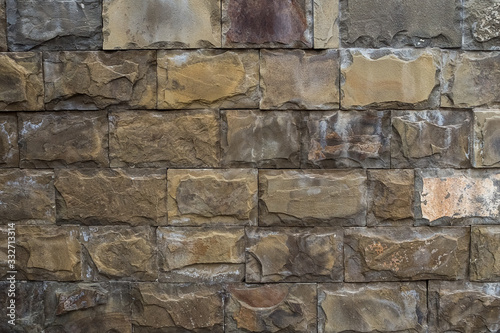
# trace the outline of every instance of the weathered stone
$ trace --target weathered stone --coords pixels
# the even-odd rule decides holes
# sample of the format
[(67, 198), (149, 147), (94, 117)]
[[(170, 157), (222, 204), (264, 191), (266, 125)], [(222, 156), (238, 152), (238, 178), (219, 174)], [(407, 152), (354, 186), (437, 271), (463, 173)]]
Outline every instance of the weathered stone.
[(189, 284), (173, 284), (141, 283), (132, 285), (132, 294), (134, 301), (132, 308), (132, 317), (134, 332), (139, 333), (164, 332), (191, 332), (206, 333), (211, 332), (222, 333), (224, 324), (223, 309), (223, 289), (215, 285)]
[(251, 228), (246, 230), (247, 241), (246, 260), (246, 282), (277, 282), (281, 281), (294, 282), (328, 282), (343, 281), (343, 234), (341, 230), (336, 228), (296, 228), (292, 229), (274, 228)]
[(300, 113), (292, 111), (268, 111), (246, 110), (236, 110), (234, 111), (222, 111), (222, 165), (226, 167), (242, 167), (287, 168), (300, 167), (300, 143), (299, 139)]
[(316, 319), (317, 317), (316, 284), (284, 284), (260, 285), (230, 285), (228, 289), (229, 295), (227, 302), (225, 314), (225, 332), (243, 332), (315, 332), (317, 327)]
[(339, 79), (339, 55), (337, 50), (314, 51), (294, 50), (261, 50), (261, 79), (260, 84), (263, 94), (260, 104), (260, 109), (335, 109), (339, 108), (339, 93), (338, 89)]
[(82, 227), (82, 242), (84, 249), (84, 279), (91, 281), (119, 280), (132, 281), (152, 281), (158, 278), (157, 254), (154, 229), (146, 226), (136, 227), (108, 226), (101, 226), (99, 227)]
[(30, 52), (18, 53), (0, 53), (0, 111), (12, 111), (27, 110), (34, 111), (43, 110), (44, 106), (43, 102), (44, 91), (41, 54)]
[(180, 50), (158, 51), (158, 109), (186, 109), (207, 108), (247, 108), (258, 107), (258, 102), (260, 97), (258, 88), (259, 80), (259, 54), (257, 50), (238, 51), (232, 50), (196, 50), (192, 51)]
[(470, 167), (469, 139), (470, 135), (471, 115), (467, 112), (434, 110), (436, 111), (394, 111), (392, 119), (391, 168), (405, 168), (418, 167), (422, 168), (443, 167), (465, 168)]
[(245, 270), (245, 240), (243, 228), (184, 228), (180, 227), (162, 228), (157, 229), (158, 245), (160, 256), (160, 280), (167, 282), (236, 282), (243, 281)]
[(10, 49), (14, 51), (41, 50), (97, 50), (102, 48), (102, 41), (101, 4), (100, 0), (51, 0), (45, 1), (23, 0), (7, 0), (8, 41)]
[(292, 47), (301, 48), (308, 48), (312, 46), (312, 7), (311, 0), (293, 0), (289, 1), (273, 0), (255, 0), (251, 1), (231, 0), (222, 0), (223, 11), (222, 32), (223, 46), (228, 47), (269, 48), (275, 47), (280, 48)]
[(302, 167), (311, 168), (333, 168), (352, 167), (375, 168), (390, 168), (390, 112), (378, 111), (351, 111), (347, 112), (339, 111), (330, 112), (318, 111), (305, 113), (304, 119), (306, 123), (306, 134), (302, 136), (303, 151)]
[(316, 171), (298, 170), (259, 170), (259, 225), (267, 226), (271, 225), (292, 226), (364, 226), (366, 211), (366, 175), (364, 170), (320, 170)]
[(46, 108), (52, 110), (96, 110), (111, 106), (116, 106), (122, 108), (141, 108), (152, 109), (156, 107), (156, 57), (154, 51), (141, 51), (107, 52), (97, 51), (95, 52), (53, 52), (44, 54), (45, 96)]
[(429, 302), (430, 316), (429, 324), (432, 333), (449, 332), (462, 332), (466, 333), (485, 332), (497, 332), (500, 328), (499, 320), (500, 316), (500, 283), (481, 283), (459, 282), (439, 282), (429, 281)]
[(193, 170), (169, 169), (167, 173), (168, 195), (168, 225), (198, 226), (204, 224), (213, 225), (217, 224), (226, 225), (257, 225), (257, 192), (258, 182), (256, 169), (199, 170)]
[(133, 0), (104, 0), (103, 7), (103, 15), (104, 49), (157, 49), (172, 48), (209, 48), (221, 46), (221, 15), (220, 0), (207, 0), (203, 1), (193, 0), (182, 1), (172, 0), (155, 0), (144, 3)]
[(106, 112), (100, 111), (98, 112), (68, 112), (46, 113), (19, 113), (19, 120), (20, 135), (19, 146), (21, 158), (20, 163), (21, 168), (53, 168), (70, 166), (89, 167), (109, 167), (108, 154), (108, 121)]
[(374, 47), (389, 47), (400, 48), (405, 46), (424, 47), (460, 47), (462, 42), (461, 25), (461, 0), (425, 0), (416, 2), (412, 1), (386, 0), (340, 0), (342, 16), (340, 20), (342, 45), (346, 47), (361, 47), (365, 48)]
[(474, 116), (473, 147), (473, 166), (477, 168), (500, 167), (500, 110), (494, 110), (490, 111), (486, 110), (474, 110)]
[(463, 48), (470, 50), (496, 50), (500, 49), (500, 2), (497, 0), (464, 0), (464, 41)]
[(341, 62), (341, 104), (343, 109), (374, 109), (421, 109), (437, 107), (439, 103), (439, 81), (438, 77), (440, 58), (435, 50), (421, 50), (405, 49), (392, 51), (388, 49), (374, 50), (351, 49), (341, 51)]
[(0, 117), (0, 167), (19, 167), (19, 159), (18, 136), (17, 118), (16, 115), (11, 115), (1, 114)]
[(17, 169), (4, 169), (0, 171), (0, 207), (1, 225), (8, 222), (27, 223), (55, 223), (55, 203), (54, 176), (52, 171), (41, 171)]
[(468, 228), (440, 228), (420, 227), (416, 228), (400, 227), (388, 227), (384, 228), (354, 228), (345, 230), (345, 281), (350, 282), (395, 281), (404, 280), (457, 279), (465, 279), (467, 272), (467, 263), (469, 256), (470, 233)]
[(165, 225), (167, 213), (166, 204), (166, 175), (164, 170), (146, 169), (82, 169), (78, 170), (61, 169), (56, 171), (55, 187), (57, 191), (56, 199), (57, 211), (57, 221), (62, 222), (77, 222), (90, 225), (95, 224)]
[(6, 52), (7, 50), (7, 37), (6, 33), (7, 31), (6, 10), (5, 5), (5, 1), (0, 1), (0, 52)]
[(500, 242), (500, 226), (489, 226), (487, 227), (472, 227), (471, 246), (471, 263), (470, 267), (471, 275), (471, 280), (476, 281), (500, 281), (500, 250), (499, 246)]
[(314, 48), (339, 48), (339, 0), (313, 0), (314, 12)]
[[(43, 282), (24, 282), (16, 281), (15, 288), (11, 288), (11, 283), (3, 279), (0, 283), (0, 306), (4, 311), (4, 320), (0, 321), (0, 332), (19, 333), (34, 333), (43, 332), (44, 322), (44, 299), (45, 295)], [(12, 319), (6, 315), (12, 313), (8, 307), (12, 298), (9, 297), (9, 290), (15, 290), (15, 309), (12, 309), (16, 316), (15, 326), (8, 323)]]
[(397, 332), (420, 333), (427, 332), (427, 307), (426, 282), (401, 283), (340, 284), (324, 284), (319, 286), (318, 294), (319, 306), (319, 333), (334, 332), (364, 332), (368, 333), (383, 332)]

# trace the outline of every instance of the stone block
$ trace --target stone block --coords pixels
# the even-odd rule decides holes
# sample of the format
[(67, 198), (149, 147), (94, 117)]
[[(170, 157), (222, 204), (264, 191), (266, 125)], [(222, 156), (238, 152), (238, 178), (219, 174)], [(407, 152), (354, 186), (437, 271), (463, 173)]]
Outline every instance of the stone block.
[(15, 326), (9, 324), (10, 317), (6, 316), (12, 311), (8, 308), (11, 298), (7, 296), (12, 284), (4, 279), (0, 283), (0, 306), (5, 312), (5, 319), (0, 322), (0, 331), (8, 333), (38, 333), (43, 331), (45, 318), (44, 311), (44, 301), (45, 295), (43, 282), (23, 282), (17, 281), (15, 284), (15, 311), (16, 317)]
[(18, 132), (17, 119), (16, 115), (4, 114), (0, 114), (0, 168), (3, 167), (9, 168), (10, 167), (19, 167), (19, 157), (18, 136)]
[(329, 48), (339, 48), (340, 41), (339, 40), (339, 0), (313, 0), (314, 14), (314, 48), (318, 49)]
[(0, 1), (0, 52), (6, 52), (7, 50), (7, 29), (6, 6), (5, 1)]
[(475, 109), (474, 112), (474, 117), (473, 126), (474, 126), (472, 143), (473, 147), (472, 161), (474, 168), (487, 168), (500, 167), (500, 151), (499, 147), (500, 143), (500, 110)]
[(471, 260), (470, 268), (471, 280), (476, 281), (500, 281), (500, 226), (488, 226), (486, 227), (472, 227), (471, 242)]
[(463, 6), (464, 16), (464, 40), (463, 49), (470, 50), (500, 50), (500, 17), (499, 4), (498, 0), (464, 0)]

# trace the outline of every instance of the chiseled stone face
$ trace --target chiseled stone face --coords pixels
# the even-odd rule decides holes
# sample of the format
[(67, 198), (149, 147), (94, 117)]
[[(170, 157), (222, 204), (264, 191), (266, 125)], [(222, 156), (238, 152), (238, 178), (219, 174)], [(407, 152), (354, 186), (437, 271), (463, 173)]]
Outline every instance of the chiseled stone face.
[(5, 1), (0, 1), (0, 52), (6, 52), (7, 50), (7, 37), (6, 33), (7, 31), (6, 10), (5, 5)]
[(208, 48), (221, 46), (221, 15), (220, 0), (186, 0), (182, 1), (174, 0), (149, 0), (145, 2), (132, 0), (103, 0), (103, 15), (104, 49), (177, 48)]
[(475, 168), (483, 168), (500, 167), (500, 110), (490, 110), (483, 109), (479, 110), (475, 110), (474, 114), (473, 149), (474, 151), (473, 156), (473, 164)]
[(94, 52), (50, 52), (44, 53), (45, 101), (47, 110), (96, 110), (111, 106), (116, 106), (122, 108), (141, 108), (152, 109), (156, 107), (156, 57), (154, 51)]
[(470, 136), (471, 116), (469, 112), (432, 110), (434, 111), (396, 111), (392, 112), (391, 167), (396, 168), (429, 168), (433, 167), (440, 168), (446, 167), (459, 168), (470, 168)]
[(470, 267), (471, 273), (471, 280), (476, 281), (500, 281), (500, 226), (489, 226), (485, 227), (472, 227), (471, 248), (471, 263)]
[(246, 282), (256, 283), (269, 282), (326, 282), (343, 281), (343, 234), (341, 230), (336, 228), (292, 228), (247, 228), (246, 233), (247, 239), (246, 262)]
[(441, 228), (419, 227), (414, 228), (402, 227), (386, 227), (382, 228), (354, 228), (345, 230), (345, 281), (352, 282), (390, 281), (443, 279), (462, 279), (466, 277), (469, 252), (470, 233), (468, 228)]
[(338, 89), (339, 75), (339, 56), (337, 50), (314, 51), (294, 50), (262, 50), (260, 68), (261, 80), (260, 84), (263, 94), (260, 104), (260, 109), (307, 109), (311, 110), (320, 109), (338, 109), (339, 103), (339, 93)]
[(121, 111), (111, 112), (109, 117), (110, 139), (110, 159), (111, 167), (184, 167), (188, 168), (199, 167), (217, 167), (219, 163), (219, 129), (218, 116), (216, 111), (171, 111), (167, 112), (143, 111)]
[(423, 333), (427, 330), (427, 307), (426, 282), (421, 282), (383, 283), (357, 284), (327, 284), (319, 285), (318, 295), (319, 303), (319, 333), (334, 332), (400, 332)]
[(248, 108), (257, 107), (260, 96), (258, 91), (259, 77), (259, 54), (257, 50), (238, 51), (230, 50), (173, 50), (169, 51), (158, 51), (158, 109), (165, 109), (226, 108)]
[(464, 0), (464, 43), (463, 48), (467, 50), (496, 50), (500, 49), (500, 3), (496, 0)]
[(228, 290), (229, 296), (226, 304), (225, 319), (225, 326), (226, 332), (234, 333), (239, 332), (281, 332), (285, 329), (291, 332), (315, 332), (317, 327), (316, 319), (317, 315), (316, 284), (285, 284), (259, 285), (229, 285)]
[(5, 319), (0, 322), (0, 332), (7, 332), (23, 333), (34, 332), (41, 332), (44, 325), (45, 318), (44, 309), (45, 290), (43, 282), (26, 282), (16, 281), (15, 285), (16, 289), (15, 306), (16, 319), (23, 318), (23, 320), (16, 320), (15, 326), (8, 323), (9, 317), (7, 317), (8, 309), (8, 305), (11, 299), (8, 295), (8, 291), (11, 283), (3, 278), (0, 284), (0, 303), (5, 312)]
[(314, 11), (314, 48), (318, 49), (327, 48), (339, 48), (339, 0), (313, 0)]
[(17, 118), (15, 114), (10, 115), (2, 114), (0, 116), (0, 167), (17, 167), (19, 164), (18, 131)]

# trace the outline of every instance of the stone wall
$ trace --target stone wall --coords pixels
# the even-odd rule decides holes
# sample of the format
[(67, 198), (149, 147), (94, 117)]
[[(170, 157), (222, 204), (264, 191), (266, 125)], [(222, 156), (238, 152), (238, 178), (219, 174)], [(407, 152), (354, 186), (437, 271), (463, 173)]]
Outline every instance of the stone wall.
[[(0, 270), (1, 332), (89, 333), (276, 332), (500, 332), (500, 108), (500, 2), (496, 0), (75, 0), (0, 0)], [(6, 322), (12, 268), (16, 268), (16, 326)], [(16, 266), (9, 266), (8, 237), (15, 224)]]

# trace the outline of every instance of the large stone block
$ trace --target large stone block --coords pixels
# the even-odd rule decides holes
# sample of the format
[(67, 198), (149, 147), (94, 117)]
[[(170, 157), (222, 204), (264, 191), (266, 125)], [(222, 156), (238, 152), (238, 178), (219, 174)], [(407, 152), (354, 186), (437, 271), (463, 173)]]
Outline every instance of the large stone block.
[(163, 109), (224, 108), (257, 108), (260, 96), (258, 89), (259, 81), (259, 54), (257, 50), (238, 51), (232, 50), (174, 50), (170, 51), (158, 51), (158, 108)]
[(338, 89), (339, 81), (339, 55), (337, 50), (314, 51), (294, 50), (262, 50), (260, 68), (261, 75), (260, 84), (263, 94), (260, 104), (260, 109), (308, 109), (312, 110), (319, 109), (339, 109), (339, 93)]
[(500, 49), (500, 17), (499, 4), (498, 0), (464, 0), (464, 43), (463, 48), (469, 50), (496, 50)]
[(123, 108), (141, 108), (152, 109), (156, 107), (156, 57), (154, 51), (139, 51), (107, 52), (98, 51), (94, 52), (52, 52), (44, 53), (45, 97), (46, 108), (52, 110), (95, 110), (113, 106)]
[(8, 333), (36, 333), (43, 332), (45, 316), (44, 313), (44, 302), (45, 294), (43, 282), (15, 282), (15, 307), (14, 311), (16, 315), (15, 327), (9, 323), (10, 317), (6, 316), (12, 311), (8, 307), (10, 304), (9, 289), (13, 289), (10, 282), (3, 279), (0, 283), (0, 307), (5, 311), (5, 319), (0, 322), (0, 331)]
[(500, 281), (500, 226), (489, 226), (487, 227), (472, 227), (471, 244), (471, 255), (470, 262), (471, 280), (476, 281)]
[(17, 119), (16, 115), (0, 114), (0, 167), (19, 167), (19, 157), (18, 136), (18, 132)]
[(5, 1), (0, 1), (0, 52), (6, 52), (7, 50), (7, 27), (6, 14)]
[(339, 48), (339, 0), (313, 0), (314, 12), (314, 48), (318, 49), (329, 48)]
[(474, 111), (474, 119), (473, 124), (474, 128), (472, 141), (473, 147), (472, 161), (475, 168), (485, 168), (500, 167), (500, 151), (499, 147), (500, 143), (500, 110), (478, 110), (480, 109)]
[(222, 111), (222, 165), (226, 167), (244, 167), (287, 168), (300, 167), (300, 113), (292, 111), (269, 111), (247, 110), (236, 110), (234, 111)]
[(57, 208), (57, 221), (62, 222), (76, 222), (89, 225), (102, 224), (157, 225), (165, 225), (167, 213), (166, 202), (166, 175), (165, 170), (142, 169), (131, 169), (127, 170), (119, 169), (90, 169), (70, 170), (63, 169), (56, 171), (55, 185), (57, 192), (56, 200)]
[(110, 137), (110, 161), (111, 167), (184, 167), (188, 168), (201, 167), (219, 167), (220, 152), (219, 143), (219, 124), (217, 111), (206, 111), (178, 111), (163, 112), (145, 111), (119, 111), (110, 113), (109, 119)]

